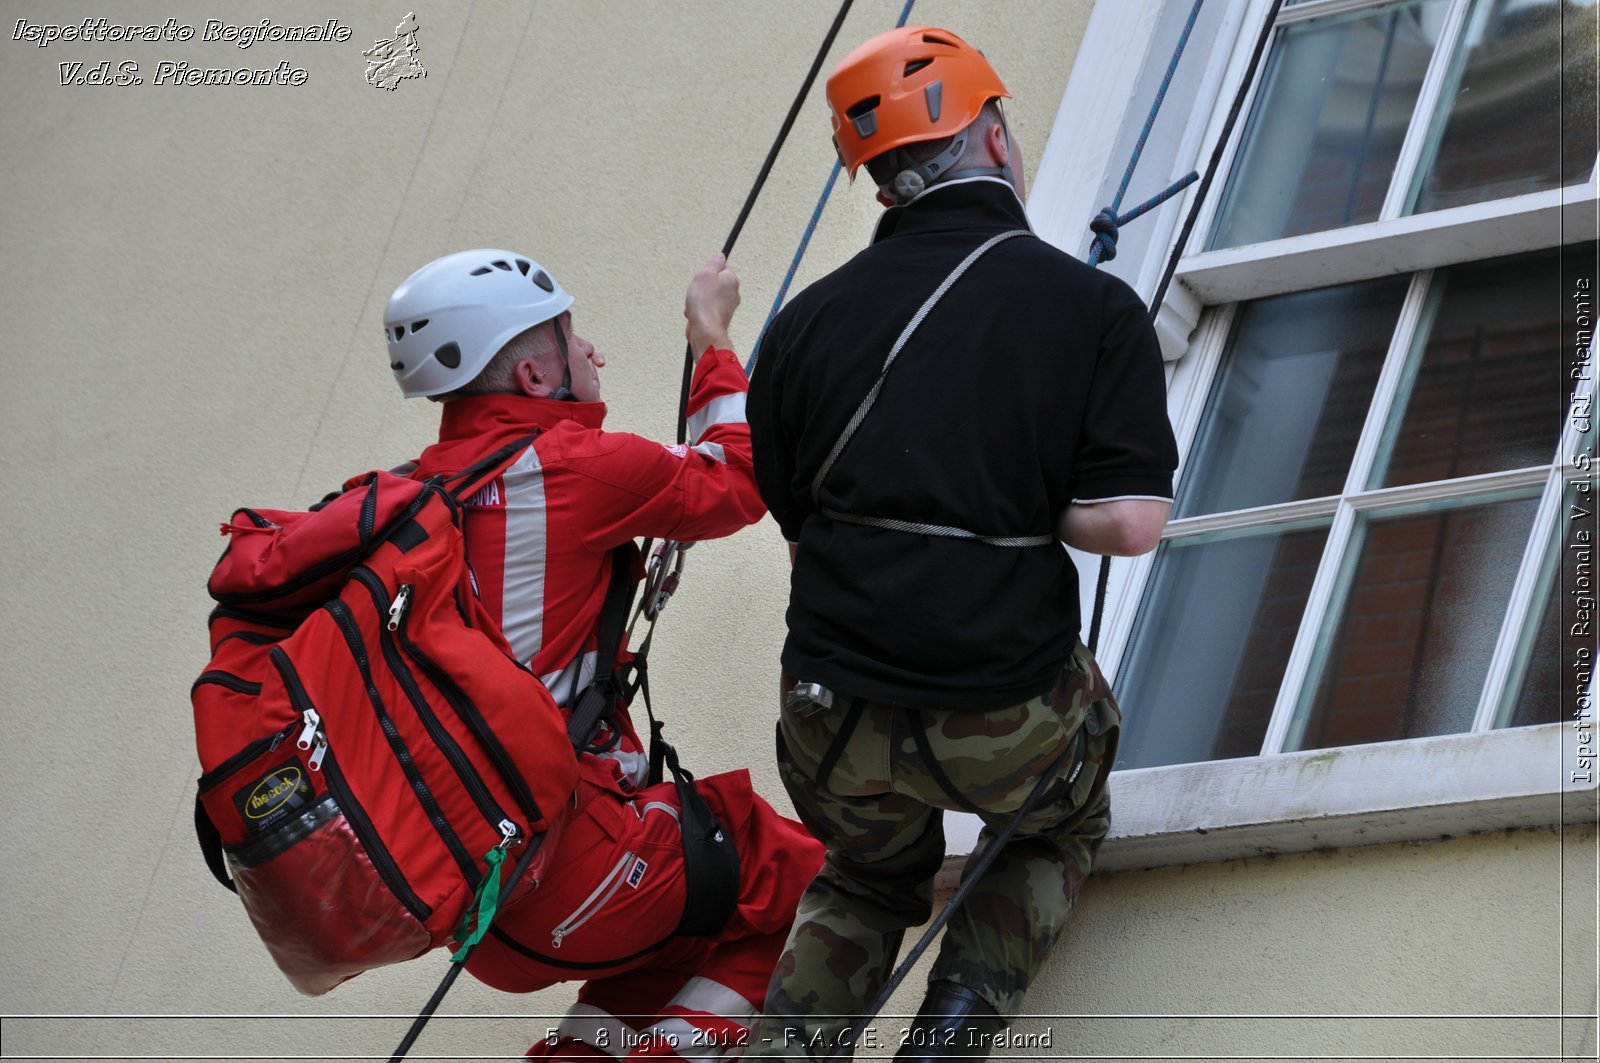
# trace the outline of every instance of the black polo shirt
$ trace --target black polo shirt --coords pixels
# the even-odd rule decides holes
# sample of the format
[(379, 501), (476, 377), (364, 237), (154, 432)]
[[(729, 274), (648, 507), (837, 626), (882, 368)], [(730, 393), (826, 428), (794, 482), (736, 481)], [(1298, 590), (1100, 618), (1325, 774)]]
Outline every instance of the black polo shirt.
[(765, 333), (751, 384), (748, 408), (761, 495), (789, 541), (797, 544), (782, 664), (791, 675), (843, 692), (916, 707), (982, 710), (1020, 703), (1050, 687), (1072, 648), (1080, 626), (1077, 572), (1061, 544), (1019, 548), (878, 529), (829, 519), (821, 510), (967, 529), (988, 536), (1052, 535), (1069, 501), (1171, 497), (1177, 451), (1166, 415), (1163, 364), (1146, 308), (1128, 286), (1032, 236), (1010, 239), (990, 251), (949, 291), (902, 350), (876, 401), (823, 483), (820, 505), (810, 497), (813, 477), (873, 383), (901, 330), (960, 259), (992, 235), (1030, 226), (1010, 184), (987, 177), (936, 186), (907, 206), (886, 211), (870, 246), (792, 299)]

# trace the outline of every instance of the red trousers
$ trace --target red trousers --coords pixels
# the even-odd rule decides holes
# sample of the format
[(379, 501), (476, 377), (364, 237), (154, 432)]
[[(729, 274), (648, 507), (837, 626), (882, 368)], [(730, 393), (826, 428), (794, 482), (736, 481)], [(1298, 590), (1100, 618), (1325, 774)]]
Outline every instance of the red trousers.
[(674, 935), (686, 898), (677, 793), (671, 781), (631, 792), (610, 759), (582, 757), (577, 806), (563, 829), (549, 873), (537, 889), (498, 915), (494, 924), (513, 944), (491, 933), (470, 956), (466, 970), (485, 983), (507, 992), (530, 992), (562, 981), (585, 980), (576, 1004), (558, 1026), (546, 1031), (528, 1055), (534, 1058), (721, 1058), (724, 1048), (739, 1043), (762, 1006), (775, 963), (781, 953), (801, 894), (821, 865), (823, 849), (800, 824), (778, 814), (754, 792), (744, 770), (699, 779), (700, 792), (735, 838), (740, 858), (740, 888), (735, 912), (719, 936), (695, 938)]

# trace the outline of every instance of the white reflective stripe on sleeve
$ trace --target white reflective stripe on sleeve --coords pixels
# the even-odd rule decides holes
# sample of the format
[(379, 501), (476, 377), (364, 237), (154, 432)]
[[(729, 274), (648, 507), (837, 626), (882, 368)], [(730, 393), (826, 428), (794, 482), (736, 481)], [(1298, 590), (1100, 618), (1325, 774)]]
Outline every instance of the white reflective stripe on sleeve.
[(579, 1040), (614, 1057), (625, 1056), (639, 1037), (628, 1025), (604, 1010), (580, 1002), (572, 1005), (557, 1029), (558, 1036)]
[(539, 677), (541, 682), (545, 685), (558, 705), (570, 708), (576, 695), (593, 681), (597, 667), (597, 651), (588, 651), (559, 670)]
[(504, 473), (505, 497), (505, 555), (502, 606), (502, 629), (518, 661), (529, 663), (542, 647), (542, 623), (547, 574), (547, 502), (542, 468), (534, 447), (529, 446), (515, 464)]
[(689, 439), (697, 443), (703, 435), (711, 426), (721, 424), (746, 424), (746, 394), (742, 391), (713, 398), (705, 406), (688, 418), (687, 425), (687, 434)]
[(715, 1039), (706, 1035), (701, 1028), (682, 1018), (670, 1017), (656, 1023), (638, 1035), (641, 1041), (653, 1036), (662, 1040), (671, 1047), (676, 1056), (699, 1063), (717, 1063), (722, 1060), (736, 1058), (742, 1050), (732, 1046), (723, 1046), (712, 1043)]
[(697, 976), (686, 982), (667, 1004), (668, 1008), (674, 1007), (719, 1016), (735, 1022), (745, 1023), (755, 1015), (756, 1008), (739, 993), (727, 986), (708, 978)]
[(727, 464), (725, 449), (720, 444), (712, 443), (702, 443), (690, 448), (694, 451), (705, 455), (722, 464)]

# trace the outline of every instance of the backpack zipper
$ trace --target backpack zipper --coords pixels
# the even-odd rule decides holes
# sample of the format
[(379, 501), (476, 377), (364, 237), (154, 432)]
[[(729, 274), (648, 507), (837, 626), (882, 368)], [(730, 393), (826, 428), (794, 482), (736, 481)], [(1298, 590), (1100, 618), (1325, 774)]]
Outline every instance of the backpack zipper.
[(299, 741), (301, 749), (315, 746), (316, 750), (309, 765), (313, 771), (322, 770), (329, 789), (377, 872), (391, 891), (418, 921), (425, 923), (433, 914), (432, 909), (410, 887), (390, 852), (381, 840), (362, 806), (357, 802), (329, 749), (319, 715), (314, 708), (296, 671), (280, 646), (269, 648), (269, 657), (283, 678), (292, 706), (301, 711), (304, 724)]
[(213, 654), (223, 644), (231, 640), (241, 640), (253, 646), (271, 645), (283, 640), (284, 636), (244, 630), (240, 630), (227, 635), (217, 641), (213, 649)]
[(302, 729), (296, 746), (303, 751), (312, 751), (307, 760), (308, 767), (313, 771), (320, 771), (324, 759), (328, 751), (327, 735), (321, 730), (321, 718), (314, 708), (307, 707), (302, 715)]
[(407, 745), (387, 711), (374, 681), (365, 645), (356, 623), (347, 606), (340, 598), (327, 602), (326, 609), (335, 620), (358, 667), (373, 711), (392, 753), (436, 832), (452, 855), (470, 886), (475, 890), (482, 877), (477, 865), (446, 818), (422, 776)]
[(623, 885), (625, 872), (635, 858), (635, 853), (628, 851), (587, 898), (552, 931), (552, 946), (558, 950), (562, 947), (564, 938), (581, 927), (596, 915)]
[(417, 663), (427, 677), (443, 694), (457, 715), (478, 740), (529, 820), (530, 827), (544, 816), (520, 771), (515, 766), (509, 754), (470, 699), (455, 681), (408, 637), (402, 625), (396, 633), (397, 640), (408, 656)]
[(201, 674), (191, 686), (191, 696), (195, 689), (203, 685), (218, 685), (233, 691), (253, 696), (261, 694), (261, 684), (249, 681), (225, 671), (219, 670), (207, 670)]
[(217, 619), (231, 619), (262, 626), (277, 628), (290, 633), (297, 628), (300, 622), (299, 618), (292, 618), (271, 614), (260, 613), (219, 604), (208, 616), (208, 626)]
[(226, 778), (258, 756), (276, 749), (298, 725), (298, 722), (287, 726), (275, 734), (256, 739), (214, 768), (200, 776), (197, 785), (200, 792), (204, 792), (218, 782)]
[(513, 840), (522, 832), (493, 797), (469, 758), (435, 715), (395, 643), (393, 633), (401, 629), (406, 608), (414, 589), (412, 584), (401, 584), (391, 605), (388, 601), (385, 587), (380, 577), (367, 567), (361, 566), (352, 571), (355, 578), (367, 588), (379, 612), (387, 611), (390, 618), (385, 630), (380, 633), (380, 642), (386, 660), (431, 738), (455, 770), (463, 785), (488, 823), (504, 834), (506, 824), (511, 826)]

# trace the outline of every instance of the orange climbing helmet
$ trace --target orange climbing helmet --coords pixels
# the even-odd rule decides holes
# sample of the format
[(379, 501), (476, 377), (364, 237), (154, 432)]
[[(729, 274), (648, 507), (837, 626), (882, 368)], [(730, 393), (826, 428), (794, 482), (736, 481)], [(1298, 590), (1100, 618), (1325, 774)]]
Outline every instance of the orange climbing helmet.
[(1011, 96), (980, 51), (949, 31), (933, 26), (900, 27), (873, 37), (850, 52), (829, 77), (826, 89), (838, 155), (852, 178), (864, 162), (887, 151), (913, 143), (951, 136), (968, 126), (991, 98)]

